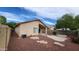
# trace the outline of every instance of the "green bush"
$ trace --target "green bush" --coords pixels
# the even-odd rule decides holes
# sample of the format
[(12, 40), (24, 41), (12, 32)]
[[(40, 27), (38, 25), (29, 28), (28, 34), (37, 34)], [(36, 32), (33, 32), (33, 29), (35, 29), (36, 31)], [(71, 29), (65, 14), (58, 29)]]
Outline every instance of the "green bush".
[(14, 22), (8, 22), (7, 24), (13, 31), (15, 29), (16, 25), (16, 23)]

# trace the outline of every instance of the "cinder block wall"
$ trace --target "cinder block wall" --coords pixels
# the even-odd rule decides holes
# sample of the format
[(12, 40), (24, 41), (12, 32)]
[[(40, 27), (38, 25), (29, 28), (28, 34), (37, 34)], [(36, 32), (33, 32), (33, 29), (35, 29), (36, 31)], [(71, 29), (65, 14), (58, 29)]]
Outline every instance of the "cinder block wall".
[(8, 26), (4, 25), (0, 25), (0, 51), (4, 51), (7, 50), (8, 45), (10, 37), (11, 30)]

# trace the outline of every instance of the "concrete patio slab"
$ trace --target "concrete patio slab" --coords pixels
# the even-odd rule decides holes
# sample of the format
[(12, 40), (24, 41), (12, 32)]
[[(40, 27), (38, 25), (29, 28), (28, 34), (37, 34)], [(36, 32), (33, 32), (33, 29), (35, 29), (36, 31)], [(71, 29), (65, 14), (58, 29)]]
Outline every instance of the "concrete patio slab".
[(63, 42), (66, 40), (67, 40), (67, 38), (62, 36), (58, 36), (52, 35), (47, 35), (47, 37), (52, 39), (56, 41)]

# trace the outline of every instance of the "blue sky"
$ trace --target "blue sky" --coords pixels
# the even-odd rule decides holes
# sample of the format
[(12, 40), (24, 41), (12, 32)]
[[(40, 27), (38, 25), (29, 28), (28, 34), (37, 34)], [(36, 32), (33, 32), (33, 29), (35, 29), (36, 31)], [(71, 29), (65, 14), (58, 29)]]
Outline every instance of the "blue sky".
[(79, 14), (79, 8), (75, 7), (0, 7), (0, 15), (2, 15), (6, 17), (8, 22), (13, 22), (11, 21), (16, 22), (22, 22), (30, 20), (37, 18), (41, 19), (41, 21), (48, 25), (54, 25), (56, 23), (57, 19), (61, 17), (63, 15), (67, 13), (75, 15)]

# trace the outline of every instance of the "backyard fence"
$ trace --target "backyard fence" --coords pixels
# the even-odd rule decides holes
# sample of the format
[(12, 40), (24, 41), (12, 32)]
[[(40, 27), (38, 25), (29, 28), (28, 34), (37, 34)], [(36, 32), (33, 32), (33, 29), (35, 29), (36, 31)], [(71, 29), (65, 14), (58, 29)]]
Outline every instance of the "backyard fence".
[(9, 27), (5, 25), (0, 25), (0, 51), (4, 51), (7, 50), (8, 45), (10, 37), (10, 32), (11, 32)]

